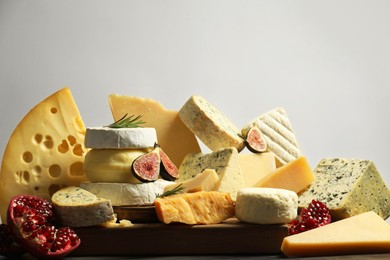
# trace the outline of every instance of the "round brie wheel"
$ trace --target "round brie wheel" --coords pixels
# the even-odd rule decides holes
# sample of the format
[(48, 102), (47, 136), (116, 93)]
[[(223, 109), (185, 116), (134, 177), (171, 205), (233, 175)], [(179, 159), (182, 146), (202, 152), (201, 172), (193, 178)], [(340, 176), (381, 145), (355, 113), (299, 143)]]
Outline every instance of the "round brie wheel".
[(155, 128), (120, 128), (98, 127), (86, 128), (85, 143), (85, 147), (95, 149), (136, 149), (152, 147), (157, 143), (157, 136)]
[(296, 193), (289, 190), (273, 188), (243, 188), (238, 191), (235, 210), (236, 216), (240, 221), (248, 223), (259, 224), (283, 224), (291, 222), (296, 218), (298, 209), (298, 197)]

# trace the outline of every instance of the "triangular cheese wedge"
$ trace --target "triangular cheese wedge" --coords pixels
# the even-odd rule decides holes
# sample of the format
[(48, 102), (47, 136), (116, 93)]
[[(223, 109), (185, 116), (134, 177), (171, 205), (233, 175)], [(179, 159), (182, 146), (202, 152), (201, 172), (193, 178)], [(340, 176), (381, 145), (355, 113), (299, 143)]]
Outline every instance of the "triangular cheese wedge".
[(0, 209), (2, 221), (6, 222), (6, 213), (10, 199), (15, 195), (26, 194), (30, 194), (44, 197), (49, 199), (53, 193), (65, 186), (73, 185), (77, 186), (82, 182), (86, 180), (83, 170), (83, 164), (85, 152), (84, 143), (85, 131), (85, 127), (69, 88), (64, 88), (50, 96), (31, 109), (17, 126), (11, 136), (5, 149), (2, 161), (0, 176)]
[(286, 256), (292, 257), (315, 256), (340, 255), (351, 254), (363, 254), (386, 253), (390, 252), (390, 225), (382, 218), (372, 211), (364, 213), (326, 225), (325, 226), (294, 235), (289, 236), (284, 238), (281, 249)]
[(141, 119), (146, 123), (141, 126), (148, 127), (152, 127), (156, 129), (158, 142), (160, 146), (178, 168), (180, 166), (181, 162), (188, 153), (199, 153), (201, 150), (196, 138), (192, 132), (184, 125), (179, 116), (179, 112), (165, 109), (160, 103), (151, 99), (142, 98), (131, 96), (124, 96), (116, 94), (109, 95), (109, 104), (115, 121), (118, 120), (127, 114), (136, 116), (141, 115)]

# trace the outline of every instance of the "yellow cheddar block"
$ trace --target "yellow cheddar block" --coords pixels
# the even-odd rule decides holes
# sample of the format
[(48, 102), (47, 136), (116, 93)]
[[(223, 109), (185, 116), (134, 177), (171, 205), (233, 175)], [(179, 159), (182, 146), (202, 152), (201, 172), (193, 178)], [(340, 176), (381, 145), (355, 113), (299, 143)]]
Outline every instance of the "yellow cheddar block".
[(302, 156), (290, 162), (285, 165), (278, 168), (274, 171), (270, 173), (256, 184), (254, 185), (257, 187), (261, 187), (278, 188), (290, 190), (298, 193), (304, 189), (311, 184), (314, 180), (314, 175), (312, 170), (310, 166), (305, 157)]
[(390, 253), (390, 225), (378, 215), (372, 211), (370, 211), (317, 228), (306, 231), (298, 234), (285, 237), (282, 243), (281, 249), (284, 254), (289, 257), (311, 257), (332, 255), (363, 254)]
[(167, 185), (164, 190), (164, 192), (166, 192), (170, 190), (172, 190), (179, 186), (182, 188), (181, 192), (183, 193), (187, 192), (208, 191), (216, 191), (218, 187), (219, 183), (219, 179), (218, 175), (214, 169), (205, 169), (205, 170), (197, 175), (193, 178), (182, 182), (178, 182), (173, 184)]
[(109, 95), (109, 102), (112, 114), (115, 120), (122, 118), (125, 114), (132, 115), (142, 115), (141, 119), (146, 123), (141, 126), (155, 128), (157, 133), (157, 138), (160, 146), (178, 168), (179, 167), (184, 157), (190, 153), (199, 153), (201, 150), (196, 138), (194, 134), (184, 125), (179, 116), (179, 112), (165, 109), (161, 104), (151, 99), (148, 99), (131, 96), (124, 96), (115, 94)]
[(239, 162), (241, 167), (244, 180), (245, 187), (252, 187), (270, 173), (276, 170), (275, 154), (269, 152), (265, 152), (263, 153), (239, 153)]

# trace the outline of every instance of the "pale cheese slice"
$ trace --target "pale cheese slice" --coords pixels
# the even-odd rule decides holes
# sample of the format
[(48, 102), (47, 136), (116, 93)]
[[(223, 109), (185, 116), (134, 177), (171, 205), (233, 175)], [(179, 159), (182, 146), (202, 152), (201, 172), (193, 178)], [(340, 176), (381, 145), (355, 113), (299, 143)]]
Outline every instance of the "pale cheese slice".
[(13, 132), (4, 151), (1, 168), (0, 179), (0, 211), (3, 222), (5, 222), (5, 217), (9, 202), (13, 195), (29, 194), (43, 197), (49, 199), (54, 192), (65, 186), (73, 185), (78, 186), (81, 182), (86, 181), (86, 177), (83, 171), (83, 163), (86, 149), (84, 147), (85, 127), (77, 107), (72, 96), (70, 89), (64, 88), (45, 99), (30, 110), (17, 126)]
[(270, 173), (276, 170), (275, 156), (272, 152), (256, 153), (244, 153), (240, 152), (239, 155), (239, 160), (243, 175), (244, 179), (244, 187), (253, 187), (261, 180)]
[(206, 191), (216, 191), (218, 187), (219, 182), (219, 178), (218, 175), (214, 169), (205, 169), (205, 170), (198, 174), (193, 178), (182, 182), (177, 182), (173, 184), (167, 185), (164, 190), (164, 192), (170, 191), (175, 189), (179, 187), (181, 193), (189, 192)]
[(161, 104), (151, 99), (148, 99), (131, 96), (124, 96), (115, 94), (109, 95), (109, 102), (112, 113), (115, 120), (122, 118), (125, 114), (132, 115), (142, 115), (142, 120), (146, 123), (141, 126), (147, 127), (151, 127), (156, 129), (158, 141), (160, 146), (178, 168), (184, 157), (189, 153), (197, 153), (201, 151), (197, 140), (193, 133), (185, 126), (181, 120), (177, 111), (169, 110), (165, 109)]

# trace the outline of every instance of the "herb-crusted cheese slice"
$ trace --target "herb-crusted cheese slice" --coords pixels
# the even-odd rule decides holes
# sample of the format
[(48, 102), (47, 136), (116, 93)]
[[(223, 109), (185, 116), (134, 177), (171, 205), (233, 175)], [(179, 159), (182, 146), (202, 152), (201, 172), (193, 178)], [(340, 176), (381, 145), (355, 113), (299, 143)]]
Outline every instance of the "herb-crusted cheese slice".
[(179, 111), (179, 115), (184, 124), (209, 148), (213, 151), (228, 147), (235, 147), (239, 152), (243, 149), (245, 145), (244, 141), (240, 135), (239, 129), (220, 111), (203, 98), (195, 95), (189, 98)]
[(180, 177), (178, 181), (184, 181), (193, 178), (198, 174), (206, 169), (214, 169), (218, 175), (219, 179), (216, 189), (218, 191), (231, 193), (232, 197), (235, 198), (236, 194), (239, 189), (244, 187), (244, 179), (240, 165), (238, 153), (237, 149), (233, 147), (223, 149), (207, 154), (199, 153), (193, 154), (189, 154), (184, 158), (183, 162), (179, 168)]
[(318, 199), (324, 202), (330, 210), (333, 219), (341, 219), (345, 218), (369, 211), (373, 211), (386, 220), (390, 215), (390, 192), (383, 179), (372, 161), (368, 160), (349, 159), (339, 158), (327, 158), (320, 161), (314, 171), (316, 180), (299, 196), (299, 207), (304, 208), (310, 203), (312, 199)]
[(287, 114), (284, 108), (280, 107), (259, 116), (251, 121), (243, 127), (241, 132), (244, 137), (252, 126), (256, 126), (260, 129), (267, 144), (267, 149), (275, 154), (277, 162), (277, 166), (284, 165), (296, 159), (301, 156), (301, 154), (298, 143), (291, 124)]

